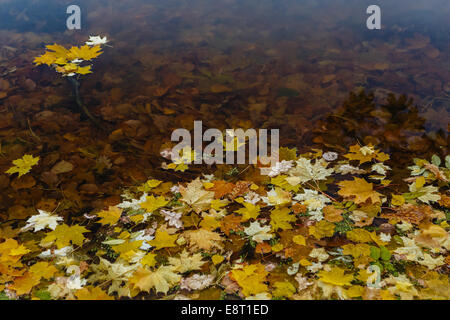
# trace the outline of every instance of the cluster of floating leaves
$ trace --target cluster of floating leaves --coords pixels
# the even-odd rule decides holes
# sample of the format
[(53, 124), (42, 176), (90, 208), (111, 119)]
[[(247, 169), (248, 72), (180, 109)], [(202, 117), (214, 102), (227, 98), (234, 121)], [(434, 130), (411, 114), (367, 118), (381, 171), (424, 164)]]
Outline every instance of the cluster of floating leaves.
[[(221, 179), (213, 174), (201, 174), (187, 183), (176, 183), (154, 179), (124, 190), (120, 204), (85, 214), (80, 222), (74, 223), (54, 212), (40, 210), (25, 221), (15, 222), (9, 232), (0, 234), (0, 297), (7, 299), (224, 299), (235, 297), (251, 299), (449, 299), (449, 238), (450, 198), (447, 185), (450, 178), (450, 156), (443, 159), (436, 155), (429, 159), (415, 159), (401, 183), (407, 192), (391, 181), (390, 157), (372, 145), (355, 144), (345, 153), (314, 151), (298, 155), (296, 149), (280, 148), (280, 163), (271, 168), (268, 176), (253, 175), (253, 180)], [(39, 160), (29, 154), (14, 162), (8, 174), (29, 175)]]
[(39, 66), (44, 64), (54, 68), (59, 73), (65, 76), (71, 77), (77, 75), (85, 75), (91, 73), (92, 65), (80, 66), (84, 62), (88, 62), (99, 56), (103, 53), (100, 47), (108, 42), (106, 37), (95, 36), (91, 36), (84, 46), (78, 47), (73, 46), (69, 50), (60, 45), (56, 44), (46, 46), (47, 51), (42, 55), (34, 59), (34, 63)]

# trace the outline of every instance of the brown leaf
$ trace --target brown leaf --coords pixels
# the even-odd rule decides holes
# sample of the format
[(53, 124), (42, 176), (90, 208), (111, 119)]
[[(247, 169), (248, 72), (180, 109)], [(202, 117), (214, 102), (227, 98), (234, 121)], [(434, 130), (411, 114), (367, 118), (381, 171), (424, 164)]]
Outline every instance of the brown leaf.
[(239, 216), (232, 214), (225, 216), (221, 223), (221, 229), (228, 237), (230, 234), (231, 230), (235, 231), (239, 231), (243, 229), (241, 223), (242, 218)]
[(323, 209), (324, 217), (327, 221), (335, 223), (335, 222), (339, 222), (343, 220), (342, 214), (343, 212), (343, 210), (338, 209), (331, 205), (329, 205), (324, 208)]
[(395, 213), (382, 213), (380, 217), (387, 219), (395, 219), (399, 220), (418, 225), (424, 219), (433, 215), (433, 211), (429, 206), (425, 205), (419, 205), (419, 206), (411, 204), (405, 204), (395, 210)]
[(58, 162), (51, 170), (50, 172), (57, 175), (57, 174), (66, 173), (72, 171), (74, 167), (72, 163), (63, 160), (63, 161)]
[(227, 182), (222, 180), (217, 180), (219, 181), (214, 181), (214, 187), (210, 190), (212, 190), (216, 193), (214, 195), (216, 199), (219, 199), (226, 195), (227, 195), (232, 192), (235, 187), (236, 186), (232, 183)]
[(36, 183), (35, 179), (30, 175), (26, 175), (12, 181), (11, 185), (14, 190), (27, 189), (32, 188)]
[(245, 193), (249, 192), (249, 186), (253, 183), (246, 181), (241, 181), (237, 182), (235, 187), (229, 195), (229, 197), (231, 200), (235, 199), (235, 198), (245, 194)]

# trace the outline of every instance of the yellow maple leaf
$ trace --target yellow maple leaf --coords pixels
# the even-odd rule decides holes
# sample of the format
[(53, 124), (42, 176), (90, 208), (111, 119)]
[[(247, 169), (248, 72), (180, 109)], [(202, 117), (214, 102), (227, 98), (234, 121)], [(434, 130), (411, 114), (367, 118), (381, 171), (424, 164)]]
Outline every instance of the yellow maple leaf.
[(81, 47), (72, 47), (69, 52), (68, 55), (69, 60), (73, 60), (78, 59), (88, 61), (93, 59), (97, 57), (103, 53), (100, 46), (96, 46), (92, 47), (85, 45)]
[(114, 251), (120, 255), (120, 257), (127, 261), (129, 261), (135, 256), (139, 249), (142, 245), (143, 241), (141, 240), (137, 240), (139, 241), (127, 241), (117, 245), (113, 245), (112, 248)]
[(65, 64), (62, 68), (63, 68), (63, 72), (68, 73), (72, 73), (77, 71), (78, 67), (78, 65), (73, 63), (69, 63)]
[(365, 147), (362, 147), (357, 144), (349, 147), (349, 153), (344, 155), (344, 156), (350, 160), (358, 160), (360, 164), (371, 161), (375, 156), (376, 158), (376, 152), (373, 147), (373, 146), (370, 145)]
[(151, 179), (147, 181), (139, 187), (138, 186), (138, 191), (145, 192), (147, 192), (154, 188), (155, 188), (161, 184), (162, 182), (162, 181), (154, 179)]
[(147, 212), (151, 213), (160, 208), (165, 206), (169, 201), (167, 200), (162, 196), (160, 196), (156, 198), (152, 195), (146, 197), (146, 201), (140, 204), (140, 206), (146, 210)]
[(170, 235), (168, 232), (157, 229), (155, 234), (155, 238), (152, 240), (147, 242), (152, 246), (156, 248), (154, 249), (157, 250), (164, 248), (171, 247), (175, 247), (177, 246), (175, 242), (177, 240), (178, 236), (179, 235)]
[(281, 208), (277, 208), (272, 211), (270, 216), (271, 218), (271, 222), (270, 222), (274, 230), (282, 229), (283, 230), (292, 229), (292, 224), (291, 226), (290, 222), (295, 222), (298, 218), (294, 215), (290, 214), (291, 210), (288, 208), (285, 207)]
[(119, 208), (114, 206), (110, 206), (108, 211), (104, 210), (98, 213), (97, 212), (97, 216), (103, 218), (97, 222), (102, 224), (103, 225), (107, 225), (107, 224), (111, 225), (115, 225), (118, 221), (120, 218), (122, 213), (122, 209)]
[(200, 270), (202, 268), (201, 267), (207, 262), (202, 260), (203, 256), (199, 253), (191, 255), (185, 250), (178, 256), (180, 257), (169, 257), (168, 259), (168, 263), (174, 267), (174, 271), (181, 273), (184, 273), (190, 271), (196, 270)]
[(343, 155), (350, 160), (358, 160), (360, 164), (371, 161), (371, 160), (376, 159), (381, 162), (383, 162), (389, 159), (389, 155), (374, 149), (374, 147), (370, 144), (362, 147), (358, 145), (354, 145), (349, 148), (350, 153)]
[(244, 208), (240, 208), (234, 212), (238, 213), (242, 215), (242, 222), (248, 221), (250, 219), (256, 219), (258, 216), (260, 212), (260, 206), (252, 204), (253, 203), (243, 202)]
[(318, 273), (319, 279), (323, 282), (330, 284), (340, 286), (349, 285), (352, 283), (350, 283), (354, 278), (353, 274), (349, 274), (345, 275), (345, 269), (343, 269), (339, 267), (332, 267), (330, 271), (327, 271), (323, 270)]
[(103, 53), (100, 46), (92, 46), (85, 45), (81, 47), (73, 47), (68, 50), (60, 45), (55, 44), (46, 46), (47, 51), (42, 55), (35, 58), (34, 63), (37, 65), (45, 64), (49, 66), (53, 66), (57, 72), (59, 72), (65, 75), (71, 75), (76, 74), (85, 75), (91, 73), (91, 65), (85, 66), (80, 66), (79, 64), (84, 61), (89, 61), (97, 57)]
[(375, 232), (370, 232), (366, 230), (361, 228), (357, 228), (349, 231), (346, 234), (347, 238), (352, 241), (357, 242), (367, 243), (372, 241), (378, 244), (383, 244), (381, 240), (378, 237)]
[(358, 258), (361, 256), (369, 256), (371, 252), (370, 249), (370, 245), (364, 244), (347, 244), (342, 246), (344, 256), (345, 255), (350, 255), (354, 257), (354, 258)]
[[(301, 186), (299, 182), (295, 181), (294, 185), (289, 182), (285, 179), (289, 177), (286, 175), (278, 175), (280, 176), (272, 177), (271, 180), (271, 184), (272, 184), (281, 188), (287, 191), (291, 191), (298, 192)], [(292, 179), (291, 182), (293, 182)]]
[(289, 298), (294, 294), (296, 293), (296, 289), (294, 285), (288, 281), (284, 281), (282, 282), (275, 282), (274, 284), (275, 290), (271, 294), (275, 297), (284, 297)]
[(78, 300), (114, 300), (114, 297), (110, 296), (99, 287), (97, 286), (87, 286), (83, 288), (78, 290), (77, 290), (74, 294)]
[(146, 268), (139, 267), (132, 276), (129, 281), (133, 286), (141, 291), (149, 292), (153, 288), (155, 289), (156, 293), (161, 292), (165, 294), (174, 286), (179, 283), (181, 279), (181, 275), (174, 272), (175, 268), (172, 266), (160, 266), (156, 271), (152, 271)]
[(374, 203), (381, 202), (380, 198), (381, 194), (373, 190), (373, 184), (369, 183), (365, 180), (360, 178), (355, 177), (353, 181), (343, 181), (338, 184), (340, 188), (338, 194), (346, 198), (350, 198), (352, 200), (356, 203), (363, 203), (370, 199), (371, 202)]
[(390, 159), (390, 156), (388, 154), (381, 152), (377, 152), (376, 159), (381, 162), (382, 162), (386, 161)]
[(26, 294), (29, 294), (32, 288), (40, 283), (40, 277), (30, 272), (26, 272), (24, 275), (15, 279), (13, 284), (9, 286), (9, 289), (11, 289), (15, 291), (18, 296)]
[(24, 245), (20, 244), (14, 239), (10, 238), (0, 244), (0, 265), (4, 263), (10, 265), (21, 266), (20, 260), (22, 256), (32, 251), (27, 249)]
[(54, 231), (49, 232), (46, 236), (42, 241), (44, 243), (50, 243), (54, 241), (58, 249), (68, 246), (72, 244), (82, 246), (84, 239), (83, 233), (90, 232), (86, 228), (78, 225), (71, 226), (65, 225), (67, 224), (62, 224), (57, 226)]
[(264, 292), (267, 292), (268, 288), (264, 282), (266, 281), (266, 277), (268, 273), (265, 269), (264, 265), (259, 263), (245, 266), (241, 269), (235, 269), (230, 272), (231, 276), (239, 285), (242, 289), (242, 293), (246, 296), (249, 296)]
[(38, 163), (40, 158), (38, 157), (34, 157), (31, 155), (26, 154), (20, 159), (14, 160), (13, 163), (15, 165), (5, 172), (11, 175), (11, 174), (18, 173), (20, 177), (25, 174), (29, 172), (32, 168), (32, 167)]
[(58, 58), (54, 53), (50, 52), (45, 52), (44, 54), (40, 56), (35, 58), (33, 62), (37, 65), (39, 66), (40, 65), (45, 64), (49, 66), (55, 64)]
[(202, 181), (198, 178), (190, 183), (185, 187), (180, 185), (180, 192), (182, 196), (181, 201), (186, 203), (189, 206), (197, 213), (199, 213), (209, 208), (211, 204), (211, 202), (214, 198), (214, 192), (205, 190), (204, 191)]
[(211, 201), (211, 208), (217, 211), (219, 211), (229, 203), (229, 201), (227, 200), (215, 199)]
[(36, 275), (41, 279), (42, 278), (50, 280), (58, 270), (52, 265), (45, 261), (43, 262), (38, 262), (30, 267), (29, 270), (32, 273)]
[(212, 231), (220, 227), (220, 223), (215, 217), (211, 216), (207, 216), (203, 218), (203, 219), (200, 223), (200, 227), (206, 230)]
[(145, 218), (146, 217), (142, 214), (132, 214), (134, 215), (129, 215), (128, 218), (133, 222), (137, 224), (142, 222)]
[(202, 229), (192, 230), (184, 232), (183, 235), (186, 239), (188, 241), (189, 245), (192, 250), (202, 249), (208, 251), (212, 250), (215, 248), (221, 251), (223, 250), (221, 243), (223, 240), (221, 236), (217, 233)]
[(90, 65), (82, 67), (78, 66), (77, 68), (74, 72), (81, 75), (84, 75), (92, 73), (91, 68), (93, 67)]
[(347, 296), (347, 297), (352, 298), (361, 297), (364, 293), (365, 288), (363, 286), (357, 285), (353, 285), (355, 286), (352, 286), (348, 289), (345, 292)]
[(148, 253), (147, 255), (142, 258), (140, 262), (143, 266), (154, 267), (157, 263), (156, 259), (155, 259), (157, 255), (156, 254)]
[(335, 225), (325, 220), (321, 220), (314, 225), (309, 227), (309, 233), (318, 239), (321, 239), (325, 237), (329, 237), (333, 236), (335, 228)]
[(52, 51), (56, 56), (61, 58), (65, 58), (68, 56), (69, 52), (69, 50), (68, 50), (62, 46), (57, 44), (52, 44), (54, 45), (48, 45), (47, 44), (46, 49)]

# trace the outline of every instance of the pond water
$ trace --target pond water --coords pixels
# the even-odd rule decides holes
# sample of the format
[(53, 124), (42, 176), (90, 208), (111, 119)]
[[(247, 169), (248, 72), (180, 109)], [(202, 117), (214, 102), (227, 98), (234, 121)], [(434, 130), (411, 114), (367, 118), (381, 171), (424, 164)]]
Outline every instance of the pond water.
[[(5, 156), (0, 163), (6, 169), (11, 161), (24, 153), (38, 150), (44, 163), (52, 164), (64, 158), (86, 169), (93, 166), (109, 168), (111, 174), (107, 178), (80, 171), (61, 183), (53, 175), (43, 172), (41, 177), (46, 185), (61, 186), (75, 194), (81, 191), (86, 198), (100, 189), (106, 197), (114, 193), (118, 184), (132, 184), (154, 174), (161, 161), (159, 151), (170, 145), (170, 132), (176, 128), (192, 129), (194, 120), (202, 120), (207, 128), (280, 128), (280, 144), (299, 148), (315, 143), (322, 147), (338, 148), (369, 136), (368, 140), (382, 145), (386, 151), (400, 152), (398, 159), (415, 154), (428, 155), (434, 152), (447, 153), (450, 98), (450, 44), (449, 40), (450, 6), (448, 0), (392, 1), (328, 0), (282, 0), (240, 1), (236, 0), (100, 1), (76, 1), (81, 9), (81, 30), (66, 30), (66, 9), (73, 1), (56, 1), (0, 0), (0, 104), (2, 111), (0, 126)], [(70, 84), (49, 68), (33, 66), (34, 57), (44, 54), (45, 45), (57, 43), (67, 47), (84, 43), (90, 35), (107, 36), (110, 42), (103, 55), (94, 61), (93, 72), (81, 79), (81, 96), (91, 112), (102, 121), (102, 132), (80, 114), (73, 101)], [(350, 109), (344, 103), (352, 91), (358, 92), (362, 89), (374, 93), (373, 99), (377, 105), (383, 104), (389, 93), (406, 94), (417, 107), (403, 108), (404, 117), (396, 117), (390, 108), (360, 107)], [(368, 30), (366, 8), (373, 3), (381, 6), (382, 30)], [(5, 209), (20, 202), (12, 195), (2, 205)], [(334, 114), (351, 122), (338, 123)], [(29, 199), (40, 199), (41, 190)], [(5, 187), (10, 183), (3, 177)]]

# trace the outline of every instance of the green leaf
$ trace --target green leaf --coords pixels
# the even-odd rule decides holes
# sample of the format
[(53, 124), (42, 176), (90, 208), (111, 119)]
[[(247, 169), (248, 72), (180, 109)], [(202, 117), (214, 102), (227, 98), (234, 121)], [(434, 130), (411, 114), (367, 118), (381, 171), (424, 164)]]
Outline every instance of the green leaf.
[(370, 255), (374, 260), (378, 260), (380, 257), (380, 249), (376, 247), (372, 246), (370, 248), (370, 253), (371, 251)]
[(391, 263), (388, 262), (384, 264), (385, 267), (387, 271), (392, 273), (396, 271), (394, 267)]
[(445, 158), (445, 165), (447, 169), (450, 169), (450, 155), (447, 155)]
[(0, 301), (3, 300), (10, 300), (6, 294), (2, 291), (1, 293), (0, 291)]
[(383, 246), (381, 246), (381, 250), (380, 255), (382, 260), (385, 261), (389, 261), (391, 257), (391, 255), (390, 251)]
[(51, 300), (51, 296), (49, 292), (47, 290), (43, 289), (36, 291), (34, 295), (40, 299), (41, 300)]
[(438, 167), (441, 165), (441, 160), (438, 155), (436, 155), (434, 154), (431, 159), (432, 164), (433, 164)]

